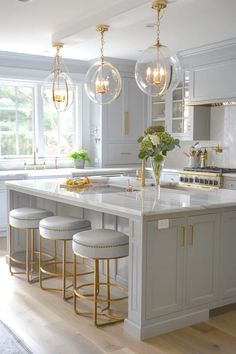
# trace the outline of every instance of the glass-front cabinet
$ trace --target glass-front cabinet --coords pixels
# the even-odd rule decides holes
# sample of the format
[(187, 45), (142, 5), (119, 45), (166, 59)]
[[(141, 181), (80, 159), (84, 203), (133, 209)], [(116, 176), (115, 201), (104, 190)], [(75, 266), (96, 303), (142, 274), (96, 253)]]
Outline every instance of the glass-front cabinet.
[(163, 125), (172, 135), (181, 140), (209, 140), (209, 123), (210, 119), (209, 108), (195, 107), (189, 105), (190, 95), (191, 75), (190, 71), (185, 71), (183, 75), (182, 79), (176, 89), (161, 98), (156, 98), (154, 97), (150, 98), (150, 104), (149, 123), (152, 125)]
[(177, 136), (188, 136), (191, 132), (191, 126), (190, 107), (188, 106), (189, 100), (189, 94), (190, 76), (188, 72), (185, 72), (184, 76), (182, 80), (172, 94), (172, 129), (172, 133)]
[(166, 126), (166, 106), (165, 97), (157, 97), (153, 98), (152, 99), (152, 125), (157, 125)]

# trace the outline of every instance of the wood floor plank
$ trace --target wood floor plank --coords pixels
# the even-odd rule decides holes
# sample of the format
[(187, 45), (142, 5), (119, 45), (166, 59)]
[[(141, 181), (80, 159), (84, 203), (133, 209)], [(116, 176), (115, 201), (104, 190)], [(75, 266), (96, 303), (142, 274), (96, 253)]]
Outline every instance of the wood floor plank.
[(128, 335), (124, 330), (123, 324), (99, 328), (94, 327), (91, 319), (76, 315), (73, 310), (72, 301), (63, 301), (59, 292), (42, 291), (37, 283), (32, 285), (28, 284), (25, 279), (9, 275), (4, 256), (0, 256), (0, 316), (27, 344), (35, 354), (160, 354), (236, 354), (236, 310), (232, 307), (231, 311), (225, 312), (219, 311), (208, 322), (185, 328), (141, 342)]

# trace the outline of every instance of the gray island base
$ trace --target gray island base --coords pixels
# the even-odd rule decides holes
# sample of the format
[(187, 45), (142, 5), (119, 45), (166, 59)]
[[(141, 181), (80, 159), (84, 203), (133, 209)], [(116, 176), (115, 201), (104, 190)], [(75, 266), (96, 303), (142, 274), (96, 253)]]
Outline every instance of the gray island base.
[[(129, 259), (116, 262), (112, 269), (112, 277), (118, 282), (128, 285), (128, 317), (125, 321), (124, 327), (127, 332), (139, 339), (144, 339), (207, 320), (210, 310), (224, 305), (236, 302), (236, 192), (227, 190), (190, 190), (184, 191), (163, 188), (159, 190), (155, 187), (137, 187), (137, 191), (129, 192), (117, 188), (109, 193), (105, 190), (92, 190), (70, 191), (60, 187), (61, 180), (49, 180), (45, 179), (7, 182), (9, 210), (18, 207), (31, 206), (43, 207), (51, 210), (58, 215), (68, 215), (84, 217), (92, 221), (92, 228), (110, 228), (120, 230), (129, 235)], [(127, 180), (116, 178), (111, 178), (106, 182), (113, 186), (127, 184)], [(23, 249), (22, 238), (15, 231), (16, 241), (16, 250)]]

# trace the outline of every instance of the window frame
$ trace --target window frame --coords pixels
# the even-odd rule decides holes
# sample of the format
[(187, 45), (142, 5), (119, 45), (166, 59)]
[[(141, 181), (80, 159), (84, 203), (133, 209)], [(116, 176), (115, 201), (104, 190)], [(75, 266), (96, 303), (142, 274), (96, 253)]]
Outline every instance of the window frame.
[[(46, 160), (52, 158), (58, 157), (63, 158), (67, 157), (69, 155), (50, 155), (52, 156), (45, 155), (44, 142), (44, 125), (43, 127), (44, 111), (43, 100), (41, 96), (41, 88), (44, 82), (36, 80), (32, 80), (10, 79), (0, 78), (0, 86), (9, 86), (24, 87), (28, 87), (32, 88), (32, 144), (33, 148), (32, 155), (22, 155), (18, 156), (14, 155), (9, 155), (9, 159), (6, 155), (0, 155), (0, 161), (5, 161), (14, 159), (19, 160), (28, 160), (33, 158), (33, 152), (36, 147), (38, 148), (38, 156)], [(81, 88), (82, 86), (80, 82), (75, 83), (74, 100), (74, 124), (75, 128), (74, 133), (74, 149), (77, 150), (81, 144), (81, 136), (79, 133), (79, 125), (82, 121), (82, 101)]]

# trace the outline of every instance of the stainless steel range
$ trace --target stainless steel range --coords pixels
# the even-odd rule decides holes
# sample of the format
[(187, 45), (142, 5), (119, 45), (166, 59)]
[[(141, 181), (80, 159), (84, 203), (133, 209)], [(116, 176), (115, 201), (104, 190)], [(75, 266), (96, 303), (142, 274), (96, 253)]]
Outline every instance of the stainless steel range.
[(236, 169), (225, 168), (215, 167), (193, 168), (190, 168), (186, 167), (183, 171), (178, 171), (179, 177), (179, 184), (182, 186), (195, 188), (208, 189), (217, 189), (222, 188), (223, 184), (223, 174), (230, 173), (236, 173)]

